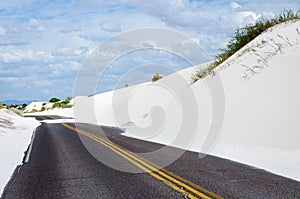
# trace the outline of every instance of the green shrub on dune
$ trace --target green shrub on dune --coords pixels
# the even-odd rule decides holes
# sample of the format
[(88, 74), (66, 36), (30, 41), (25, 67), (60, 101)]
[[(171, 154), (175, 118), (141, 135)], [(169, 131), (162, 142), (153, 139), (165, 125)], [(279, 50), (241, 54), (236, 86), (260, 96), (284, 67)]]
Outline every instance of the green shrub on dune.
[(264, 18), (258, 21), (254, 24), (246, 25), (245, 27), (239, 28), (236, 30), (233, 37), (228, 43), (224, 49), (221, 49), (221, 53), (216, 55), (216, 59), (208, 68), (197, 71), (191, 78), (191, 82), (193, 83), (211, 73), (212, 73), (213, 69), (221, 64), (238, 51), (244, 46), (254, 39), (263, 32), (269, 28), (278, 24), (283, 23), (289, 21), (296, 20), (300, 19), (300, 11), (294, 12), (290, 10), (286, 10), (281, 14), (273, 18)]

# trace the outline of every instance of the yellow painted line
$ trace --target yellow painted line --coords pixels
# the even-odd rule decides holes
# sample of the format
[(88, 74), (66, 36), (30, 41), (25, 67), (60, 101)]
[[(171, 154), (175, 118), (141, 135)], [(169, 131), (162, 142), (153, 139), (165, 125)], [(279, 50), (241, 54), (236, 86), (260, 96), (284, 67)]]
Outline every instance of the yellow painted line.
[[(151, 165), (157, 169), (161, 170), (162, 172), (166, 173), (171, 176), (178, 179), (179, 180), (191, 186), (196, 188), (201, 191), (217, 199), (222, 199), (224, 198), (220, 196), (200, 186), (181, 177), (165, 169), (160, 167), (149, 161), (148, 160), (141, 157), (138, 158), (142, 159), (145, 163), (146, 162)], [(129, 153), (135, 155), (137, 155), (127, 149), (119, 145), (118, 146), (124, 150), (125, 150)]]
[(192, 199), (196, 199), (196, 197), (195, 197), (189, 193), (184, 190), (179, 188), (179, 187), (168, 181), (167, 181), (160, 176), (153, 172), (147, 168), (143, 166), (137, 162), (133, 160), (127, 156), (126, 156), (114, 148), (110, 146), (102, 141), (88, 134), (87, 134), (80, 132), (82, 134), (96, 141), (101, 143), (103, 145), (107, 147), (130, 162), (135, 165), (139, 168), (145, 171), (152, 176), (158, 179), (177, 191), (178, 191), (184, 195), (185, 195)]
[(145, 159), (142, 158), (131, 152), (126, 149), (126, 152), (129, 153), (129, 156), (136, 160), (140, 162), (144, 165), (151, 169), (151, 170), (156, 172), (160, 174), (160, 175), (177, 184), (183, 187), (197, 195), (203, 198), (211, 198), (207, 196), (191, 187), (186, 184), (183, 183), (177, 179), (169, 175), (161, 170), (160, 170), (158, 166), (152, 166), (151, 163), (150, 165), (148, 160), (146, 163)]
[[(149, 164), (152, 166), (151, 170), (156, 171), (156, 170), (160, 170), (165, 173), (193, 187), (217, 199), (222, 199), (224, 198), (220, 196), (200, 186), (181, 177), (165, 169), (160, 167), (149, 161), (139, 156), (125, 148), (124, 147), (110, 141), (102, 138), (90, 133), (76, 128), (69, 125), (63, 123), (64, 126), (72, 130), (78, 132), (79, 130), (81, 134), (89, 134), (95, 138), (95, 139), (99, 139), (103, 140), (103, 141), (113, 145), (113, 147), (116, 147), (130, 154), (131, 158), (133, 156), (141, 161)], [(55, 119), (54, 117), (50, 116), (51, 118)], [(88, 137), (92, 138), (89, 136), (88, 136)], [(202, 196), (203, 197), (206, 195)]]
[(117, 147), (116, 144), (110, 141), (104, 139), (88, 132), (76, 128), (66, 124), (61, 124), (68, 128), (74, 131), (85, 135), (95, 140), (103, 142), (112, 147), (108, 147), (110, 148), (113, 147), (117, 150), (133, 159), (138, 162), (149, 168), (153, 171), (166, 178), (170, 181), (175, 183), (185, 188), (191, 192), (205, 199), (209, 199), (210, 197), (207, 196), (191, 187), (172, 177), (152, 166), (143, 161), (139, 156), (133, 156), (132, 152), (128, 154), (128, 150), (125, 151)]
[[(185, 191), (181, 189), (177, 186), (172, 183), (175, 183), (181, 186), (198, 196), (205, 199), (211, 198), (198, 191), (199, 190), (217, 199), (223, 198), (214, 193), (209, 191), (204, 188), (189, 181), (183, 178), (178, 176), (175, 174), (164, 169), (159, 169), (159, 167), (153, 163), (138, 156), (132, 152), (125, 148), (119, 145), (108, 140), (102, 138), (83, 130), (78, 129), (74, 127), (64, 123), (62, 125), (76, 132), (84, 135), (100, 143), (109, 148), (138, 167), (169, 186), (190, 198), (195, 198), (194, 196)], [(167, 183), (165, 179), (169, 179)], [(159, 175), (155, 174), (158, 173)]]
[[(74, 131), (84, 135), (98, 142), (107, 147), (116, 153), (130, 162), (135, 165), (139, 168), (145, 171), (152, 176), (157, 179), (161, 181), (175, 190), (192, 199), (196, 199), (198, 198), (194, 196), (182, 189), (175, 185), (171, 182), (170, 181), (166, 181), (165, 179), (153, 172), (149, 169), (143, 166), (137, 162), (133, 160), (116, 149), (112, 147), (108, 144), (104, 142), (98, 137), (94, 135), (89, 133), (82, 130), (77, 129), (64, 123), (62, 123), (62, 125)], [(202, 198), (207, 198), (205, 197), (204, 197)]]
[(169, 175), (174, 177), (191, 186), (196, 188), (201, 191), (217, 199), (224, 199), (224, 198), (204, 188), (198, 185), (183, 178), (173, 173), (166, 170), (167, 169), (162, 168), (161, 170), (166, 173), (169, 174)]
[(136, 155), (136, 154), (131, 151), (130, 151), (122, 146), (119, 145), (115, 143), (112, 143), (115, 145), (125, 151), (145, 162), (149, 164), (154, 167), (155, 167), (155, 170), (160, 170), (165, 173), (166, 173), (171, 176), (178, 179), (183, 182), (190, 185), (190, 186), (194, 187), (203, 192), (217, 199), (222, 199), (224, 198), (220, 196), (198, 185), (183, 178), (165, 169), (160, 167), (149, 161), (148, 160)]

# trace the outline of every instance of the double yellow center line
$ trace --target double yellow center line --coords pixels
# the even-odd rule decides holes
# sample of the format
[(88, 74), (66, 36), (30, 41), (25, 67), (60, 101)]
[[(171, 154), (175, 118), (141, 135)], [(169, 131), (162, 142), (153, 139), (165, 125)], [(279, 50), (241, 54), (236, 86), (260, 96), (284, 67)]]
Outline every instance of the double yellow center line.
[(73, 131), (86, 136), (92, 139), (97, 142), (101, 143), (104, 146), (110, 149), (136, 166), (167, 185), (187, 197), (193, 199), (199, 198), (208, 199), (212, 198), (221, 199), (222, 197), (214, 193), (209, 191), (204, 188), (178, 176), (175, 174), (164, 169), (160, 169), (160, 167), (149, 161), (139, 156), (125, 148), (111, 141), (95, 135), (91, 133), (77, 128), (65, 123), (60, 123), (65, 127)]

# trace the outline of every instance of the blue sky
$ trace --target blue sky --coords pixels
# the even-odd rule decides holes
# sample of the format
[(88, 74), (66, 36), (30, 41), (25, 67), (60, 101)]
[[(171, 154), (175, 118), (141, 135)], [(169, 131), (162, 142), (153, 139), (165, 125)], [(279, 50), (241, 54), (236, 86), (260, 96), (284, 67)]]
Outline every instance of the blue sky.
[[(63, 98), (73, 95), (73, 85), (78, 71), (89, 54), (102, 42), (123, 32), (139, 28), (154, 27), (171, 29), (185, 34), (202, 46), (212, 58), (220, 48), (224, 47), (236, 28), (245, 24), (254, 22), (261, 17), (269, 17), (279, 13), (285, 9), (300, 10), (300, 0), (235, 1), (219, 0), (206, 1), (170, 0), (153, 0), (149, 1), (133, 0), (108, 1), (94, 0), (23, 0), (12, 0), (6, 1), (2, 0), (0, 4), (0, 100), (14, 99), (23, 100), (47, 100), (53, 96)], [(119, 61), (119, 70), (112, 70), (106, 79), (101, 82), (101, 88), (100, 92), (114, 88), (114, 84), (122, 74), (129, 70), (133, 62), (128, 58)], [(189, 66), (177, 57), (156, 55), (156, 57), (163, 64), (174, 63), (174, 70)], [(151, 73), (158, 71), (146, 71), (144, 76), (140, 76), (136, 80), (132, 79), (132, 83), (142, 81), (140, 77), (151, 80)], [(137, 53), (130, 57), (135, 60), (134, 65), (143, 64), (137, 62), (139, 56), (144, 57)]]

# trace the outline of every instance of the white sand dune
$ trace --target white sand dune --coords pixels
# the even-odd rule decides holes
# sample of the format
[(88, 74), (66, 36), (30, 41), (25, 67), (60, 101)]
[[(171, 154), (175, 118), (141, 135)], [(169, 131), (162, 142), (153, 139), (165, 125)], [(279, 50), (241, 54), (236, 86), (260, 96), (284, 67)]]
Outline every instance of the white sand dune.
[[(195, 72), (195, 66), (167, 76), (155, 83), (145, 83), (122, 89), (96, 95), (92, 97), (75, 97), (73, 109), (57, 109), (53, 111), (44, 112), (43, 114), (53, 114), (76, 117), (76, 121), (123, 127), (127, 129), (125, 135), (200, 152), (207, 152), (211, 154), (251, 165), (300, 181), (300, 125), (298, 121), (300, 117), (300, 96), (299, 92), (300, 78), (299, 58), (300, 54), (300, 20), (278, 25), (268, 30), (244, 47), (229, 59), (218, 67), (214, 76), (209, 76), (191, 86), (188, 83), (191, 76)], [(196, 67), (205, 67), (207, 64)]]
[(27, 149), (31, 141), (31, 137), (34, 130), (40, 123), (33, 118), (24, 118), (17, 115), (13, 112), (9, 110), (5, 109), (0, 109), (0, 145), (2, 150), (0, 152), (1, 167), (0, 172), (0, 194), (1, 194), (5, 186), (9, 180), (14, 171), (17, 166), (21, 164), (24, 156), (24, 153)]

